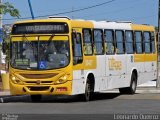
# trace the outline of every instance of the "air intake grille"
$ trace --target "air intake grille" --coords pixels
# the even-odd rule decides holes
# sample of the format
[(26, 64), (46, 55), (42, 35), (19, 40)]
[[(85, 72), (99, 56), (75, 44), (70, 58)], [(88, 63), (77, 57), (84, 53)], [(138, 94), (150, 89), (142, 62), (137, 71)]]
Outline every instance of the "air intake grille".
[(51, 78), (57, 75), (57, 73), (50, 73), (46, 74), (19, 74), (25, 78), (30, 79), (40, 79)]

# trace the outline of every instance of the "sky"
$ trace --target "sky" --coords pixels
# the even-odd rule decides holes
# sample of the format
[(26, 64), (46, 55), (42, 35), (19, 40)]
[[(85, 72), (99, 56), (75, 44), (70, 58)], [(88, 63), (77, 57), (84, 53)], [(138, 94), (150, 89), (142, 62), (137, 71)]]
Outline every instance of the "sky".
[[(60, 13), (64, 13), (66, 14), (60, 14), (57, 16), (67, 16), (73, 19), (84, 19), (88, 20), (105, 21), (103, 20), (110, 21), (132, 21), (133, 23), (142, 24), (149, 24), (154, 26), (158, 26), (158, 0), (31, 0), (32, 7), (34, 15), (36, 19), (43, 18), (47, 18), (47, 16), (51, 16)], [(3, 0), (3, 2), (9, 2), (13, 4), (20, 12), (21, 18), (33, 19), (31, 17), (29, 6), (28, 3), (28, 0)], [(3, 16), (3, 24), (11, 24), (14, 22), (22, 20), (20, 19), (16, 19), (12, 17), (11, 18), (8, 14)], [(84, 8), (91, 8), (89, 9), (82, 10), (75, 12), (69, 13), (65, 13), (66, 12), (75, 11)], [(46, 16), (44, 17), (37, 17), (39, 16)], [(7, 20), (7, 19), (11, 19), (12, 20)], [(95, 6), (97, 7), (92, 7)]]

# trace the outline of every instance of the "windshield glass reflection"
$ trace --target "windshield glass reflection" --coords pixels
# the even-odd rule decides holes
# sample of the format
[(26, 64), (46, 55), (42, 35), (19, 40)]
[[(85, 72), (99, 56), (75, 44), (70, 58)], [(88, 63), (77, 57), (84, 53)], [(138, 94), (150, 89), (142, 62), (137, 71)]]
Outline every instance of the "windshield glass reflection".
[(22, 69), (43, 69), (41, 70), (60, 68), (67, 66), (69, 63), (69, 44), (68, 40), (51, 40), (47, 41), (20, 41), (12, 42), (11, 61), (11, 66), (15, 68)]

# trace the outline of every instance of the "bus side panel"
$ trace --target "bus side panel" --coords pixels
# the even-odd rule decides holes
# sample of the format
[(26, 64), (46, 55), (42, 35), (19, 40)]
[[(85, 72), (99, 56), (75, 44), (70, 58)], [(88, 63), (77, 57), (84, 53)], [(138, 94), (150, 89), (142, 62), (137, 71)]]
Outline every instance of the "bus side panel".
[(146, 81), (152, 80), (156, 79), (157, 75), (157, 61), (156, 63), (157, 59), (157, 55), (155, 54), (145, 54), (145, 62), (144, 60), (145, 64), (145, 74), (146, 78), (145, 76)]
[(106, 76), (105, 77), (106, 71), (106, 66), (105, 55), (97, 55), (96, 59), (97, 57), (97, 64), (96, 62), (97, 66), (95, 70), (95, 91), (97, 91), (106, 90), (107, 88), (107, 80), (108, 80)]
[(122, 54), (124, 55), (110, 55), (106, 56), (106, 61), (108, 64), (107, 69), (106, 73), (107, 71), (107, 76), (109, 77), (108, 84), (108, 89), (112, 89), (117, 88), (125, 87), (129, 86), (130, 81), (131, 80), (126, 78), (127, 72), (126, 58), (127, 58), (126, 54)]
[(144, 59), (144, 54), (135, 54), (133, 55), (134, 69), (137, 70), (138, 75), (137, 78), (138, 76), (137, 83), (138, 85), (145, 82), (147, 80), (144, 79), (145, 73), (145, 65), (144, 61), (145, 57)]
[(85, 92), (85, 83), (84, 70), (74, 70), (73, 73), (72, 88), (72, 95), (81, 94)]

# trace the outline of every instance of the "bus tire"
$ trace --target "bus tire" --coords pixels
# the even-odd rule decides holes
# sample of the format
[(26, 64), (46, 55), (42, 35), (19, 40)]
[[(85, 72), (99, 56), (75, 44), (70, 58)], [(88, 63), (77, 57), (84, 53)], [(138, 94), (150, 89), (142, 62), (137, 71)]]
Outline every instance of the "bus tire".
[(83, 101), (87, 102), (91, 100), (91, 93), (92, 95), (91, 88), (91, 83), (89, 78), (87, 78), (85, 89), (85, 93), (82, 95)]
[(135, 94), (137, 85), (137, 77), (135, 73), (133, 71), (131, 78), (131, 82), (129, 87), (124, 88), (120, 88), (119, 90), (121, 94)]
[(135, 73), (133, 72), (132, 76), (131, 77), (131, 82), (130, 87), (126, 88), (128, 89), (128, 93), (131, 94), (135, 94), (137, 85), (137, 77)]
[(31, 95), (30, 97), (32, 102), (40, 102), (42, 97), (41, 95)]

